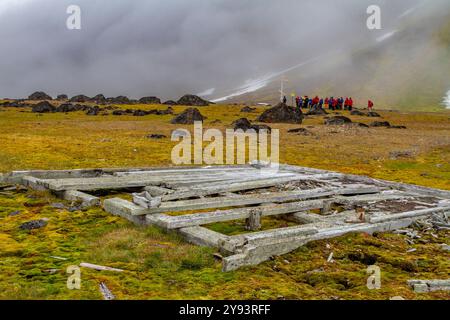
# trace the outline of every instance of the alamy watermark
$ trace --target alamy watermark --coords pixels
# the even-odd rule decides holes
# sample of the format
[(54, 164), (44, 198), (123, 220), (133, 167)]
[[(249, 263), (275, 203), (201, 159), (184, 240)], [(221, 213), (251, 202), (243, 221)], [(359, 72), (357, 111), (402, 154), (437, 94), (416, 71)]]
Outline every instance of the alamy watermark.
[(219, 129), (211, 129), (203, 130), (203, 123), (199, 121), (194, 123), (194, 130), (193, 134), (189, 131), (185, 129), (178, 129), (172, 132), (171, 140), (175, 142), (179, 142), (172, 150), (171, 154), (172, 164), (177, 165), (241, 165), (258, 162), (273, 170), (278, 170), (279, 164), (279, 142), (280, 136), (278, 128), (270, 131), (266, 129), (255, 130), (251, 129), (245, 131), (241, 129), (237, 130), (229, 129), (225, 129), (225, 135)]
[(66, 21), (66, 25), (67, 29), (72, 30), (81, 30), (81, 10), (80, 6), (76, 5), (71, 5), (67, 7), (66, 12), (69, 15)]
[(381, 30), (382, 28), (381, 15), (381, 8), (377, 5), (372, 5), (368, 7), (366, 12), (369, 16), (366, 23), (368, 29), (371, 30)]

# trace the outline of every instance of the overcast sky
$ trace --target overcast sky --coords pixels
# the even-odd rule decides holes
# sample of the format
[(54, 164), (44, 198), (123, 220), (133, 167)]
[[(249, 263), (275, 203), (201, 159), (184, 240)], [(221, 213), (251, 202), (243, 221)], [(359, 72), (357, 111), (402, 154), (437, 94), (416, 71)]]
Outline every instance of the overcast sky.
[[(166, 99), (174, 99), (185, 93), (200, 93), (216, 87), (220, 91), (236, 89), (247, 80), (273, 73), (335, 49), (348, 48), (358, 43), (379, 37), (397, 23), (398, 16), (414, 7), (423, 0), (170, 0), (0, 0), (0, 97), (24, 97), (37, 90), (42, 90), (54, 95), (61, 93), (94, 95), (100, 93), (110, 96), (126, 95), (132, 97), (156, 95)], [(366, 27), (367, 9), (368, 4), (378, 4), (382, 7), (383, 31), (371, 32)], [(82, 11), (81, 30), (67, 30), (66, 25), (66, 8), (72, 4), (79, 5)]]

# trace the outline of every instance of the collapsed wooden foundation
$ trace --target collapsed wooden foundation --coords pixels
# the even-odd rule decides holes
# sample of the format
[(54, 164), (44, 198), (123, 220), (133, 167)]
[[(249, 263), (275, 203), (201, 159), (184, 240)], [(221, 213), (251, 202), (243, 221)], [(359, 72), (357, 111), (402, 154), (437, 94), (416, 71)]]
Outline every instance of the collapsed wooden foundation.
[[(396, 230), (411, 225), (415, 220), (438, 214), (447, 215), (450, 211), (450, 192), (400, 183), (395, 183), (358, 176), (282, 164), (277, 171), (257, 165), (238, 166), (110, 169), (51, 171), (16, 171), (2, 177), (6, 182), (21, 184), (35, 189), (50, 190), (64, 199), (80, 202), (83, 207), (101, 205), (101, 199), (91, 193), (114, 191), (134, 192), (132, 201), (117, 197), (103, 200), (103, 208), (109, 213), (120, 216), (140, 225), (153, 225), (178, 232), (188, 241), (198, 245), (214, 247), (223, 252), (223, 271), (235, 270), (243, 266), (258, 264), (275, 256), (288, 253), (311, 241), (336, 237), (349, 233), (358, 232), (370, 233)], [(225, 235), (208, 229), (208, 224), (245, 219), (248, 233), (232, 236)], [(296, 222), (297, 226), (261, 231), (261, 220), (268, 216), (274, 216)]]

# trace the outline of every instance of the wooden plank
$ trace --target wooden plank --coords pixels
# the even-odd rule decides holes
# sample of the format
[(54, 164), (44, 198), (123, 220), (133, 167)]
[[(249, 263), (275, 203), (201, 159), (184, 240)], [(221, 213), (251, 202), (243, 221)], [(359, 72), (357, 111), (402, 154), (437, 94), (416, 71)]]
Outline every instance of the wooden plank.
[[(177, 216), (172, 216), (157, 214), (151, 214), (147, 215), (147, 220), (160, 226), (167, 229), (176, 229), (186, 227), (195, 226), (227, 221), (247, 219), (255, 208), (254, 206), (250, 208), (243, 208), (227, 210), (222, 210), (211, 212), (193, 214)], [(286, 214), (315, 209), (320, 209), (323, 204), (323, 200), (314, 200), (312, 201), (306, 201), (256, 207), (261, 211), (261, 216), (269, 216)]]
[(221, 241), (225, 241), (229, 238), (224, 235), (202, 227), (190, 227), (186, 228), (179, 229), (180, 234), (185, 237), (188, 242), (198, 245), (203, 246), (218, 248)]
[(405, 219), (409, 218), (418, 219), (422, 217), (438, 213), (443, 213), (450, 212), (450, 207), (438, 207), (436, 208), (432, 208), (426, 209), (407, 212), (395, 214), (388, 214), (381, 216), (372, 217), (369, 219), (370, 223), (378, 223), (391, 221), (396, 220)]
[(269, 193), (254, 195), (242, 195), (238, 197), (231, 198), (223, 197), (198, 199), (194, 200), (189, 200), (170, 202), (163, 202), (159, 208), (148, 209), (147, 214), (168, 212), (175, 212), (206, 209), (215, 208), (235, 207), (249, 205), (255, 205), (267, 203), (279, 203), (311, 199), (339, 195), (346, 195), (361, 194), (376, 193), (380, 191), (380, 188), (371, 187), (349, 186), (346, 188), (337, 188), (333, 189), (327, 188), (322, 188), (307, 190), (288, 192)]
[(169, 201), (173, 200), (186, 199), (194, 197), (199, 197), (230, 192), (235, 192), (256, 189), (266, 188), (275, 186), (281, 184), (288, 183), (299, 179), (294, 175), (293, 176), (282, 178), (277, 178), (263, 179), (259, 180), (255, 179), (248, 181), (241, 182), (241, 181), (224, 184), (223, 183), (217, 184), (219, 185), (208, 186), (203, 189), (197, 187), (193, 189), (185, 191), (180, 191), (164, 195), (162, 198), (163, 201)]

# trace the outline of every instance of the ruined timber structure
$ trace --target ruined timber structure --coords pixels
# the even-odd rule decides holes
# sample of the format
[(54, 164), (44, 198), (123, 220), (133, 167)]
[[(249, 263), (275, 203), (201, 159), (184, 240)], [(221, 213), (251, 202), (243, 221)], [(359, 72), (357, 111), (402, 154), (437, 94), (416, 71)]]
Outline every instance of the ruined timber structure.
[[(140, 225), (153, 225), (179, 233), (188, 241), (194, 244), (217, 248), (223, 255), (223, 271), (235, 270), (242, 266), (255, 265), (276, 256), (288, 253), (312, 241), (336, 237), (349, 233), (358, 232), (370, 233), (391, 231), (409, 226), (416, 220), (437, 215), (446, 217), (450, 212), (450, 192), (400, 183), (395, 183), (358, 176), (282, 164), (277, 172), (266, 170), (259, 165), (240, 166), (192, 167), (76, 170), (58, 171), (16, 171), (2, 177), (5, 182), (20, 184), (31, 188), (50, 191), (67, 200), (76, 201), (86, 207), (101, 206), (109, 213), (120, 216)], [(245, 219), (248, 233), (232, 236), (228, 236), (208, 229), (208, 224)], [(261, 231), (261, 218), (273, 216), (295, 222), (298, 226)], [(102, 197), (110, 192), (123, 197)]]

